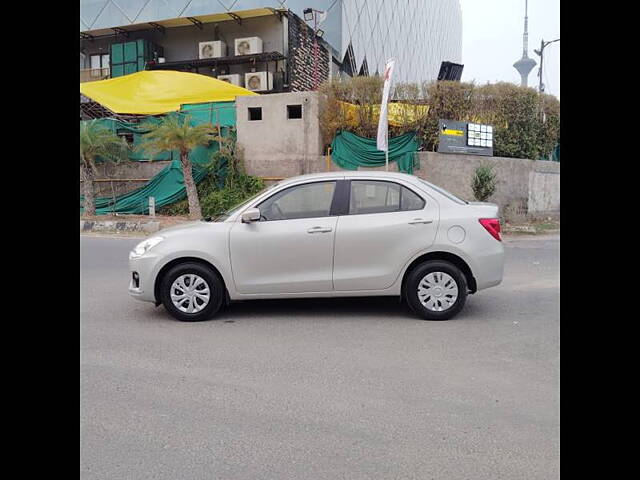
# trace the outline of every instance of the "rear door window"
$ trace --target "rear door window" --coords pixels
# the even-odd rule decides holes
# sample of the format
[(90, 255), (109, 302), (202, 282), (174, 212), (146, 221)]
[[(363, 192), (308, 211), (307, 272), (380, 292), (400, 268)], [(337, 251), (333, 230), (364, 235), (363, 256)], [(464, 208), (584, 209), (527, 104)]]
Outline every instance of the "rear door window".
[(425, 207), (425, 202), (419, 195), (407, 188), (394, 182), (367, 180), (352, 180), (349, 204), (349, 215), (360, 214), (383, 213), (414, 210), (419, 210)]

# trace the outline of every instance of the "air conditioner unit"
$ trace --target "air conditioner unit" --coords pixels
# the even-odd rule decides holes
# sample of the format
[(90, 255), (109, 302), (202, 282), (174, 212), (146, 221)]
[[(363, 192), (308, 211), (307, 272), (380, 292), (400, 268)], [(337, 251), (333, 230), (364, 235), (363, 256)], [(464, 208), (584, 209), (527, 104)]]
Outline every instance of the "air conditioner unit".
[(199, 59), (215, 58), (227, 56), (227, 47), (225, 42), (217, 40), (219, 41), (216, 41), (199, 42)]
[(273, 86), (273, 76), (271, 72), (251, 72), (249, 73), (245, 73), (245, 88), (252, 91), (267, 91), (272, 90)]
[(235, 39), (235, 56), (244, 55), (262, 53), (263, 51), (263, 44), (261, 38), (257, 37), (249, 37), (245, 38), (239, 38)]
[(219, 75), (218, 74), (217, 79), (223, 81), (239, 86), (243, 86), (242, 84), (242, 80), (243, 80), (240, 74), (228, 74), (226, 75)]

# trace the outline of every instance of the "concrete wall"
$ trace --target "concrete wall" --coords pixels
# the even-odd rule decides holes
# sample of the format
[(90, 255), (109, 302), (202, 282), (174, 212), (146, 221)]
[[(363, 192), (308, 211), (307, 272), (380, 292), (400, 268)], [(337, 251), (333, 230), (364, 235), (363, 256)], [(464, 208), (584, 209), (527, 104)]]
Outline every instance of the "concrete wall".
[[(560, 164), (556, 162), (497, 157), (487, 157), (438, 153), (434, 152), (422, 152), (418, 154), (420, 161), (420, 169), (416, 171), (416, 175), (449, 191), (466, 200), (474, 201), (471, 184), (475, 169), (483, 163), (493, 165), (498, 180), (495, 194), (488, 200), (499, 205), (502, 212), (520, 215), (539, 213), (559, 213), (560, 208), (559, 193)], [(554, 177), (551, 181), (547, 177)]]
[[(288, 93), (238, 97), (236, 101), (237, 133), (238, 146), (243, 151), (246, 171), (253, 175), (268, 177), (288, 177), (317, 171), (317, 164), (322, 165), (322, 144), (318, 116), (318, 94), (314, 92), (292, 92)], [(302, 105), (302, 119), (287, 119), (287, 105)], [(249, 120), (248, 107), (262, 107), (262, 120), (254, 121)]]
[(443, 188), (468, 201), (474, 200), (471, 184), (476, 168), (484, 163), (493, 165), (497, 176), (496, 192), (489, 200), (498, 204), (503, 211), (508, 207), (524, 214), (527, 208), (529, 176), (533, 164), (532, 160), (495, 157), (487, 157), (452, 154), (441, 154), (434, 152), (419, 153), (420, 163), (420, 169), (417, 175)]
[(535, 171), (530, 173), (529, 182), (529, 190), (528, 209), (529, 213), (540, 214), (550, 212), (559, 212), (560, 208), (560, 174), (552, 172), (541, 172)]

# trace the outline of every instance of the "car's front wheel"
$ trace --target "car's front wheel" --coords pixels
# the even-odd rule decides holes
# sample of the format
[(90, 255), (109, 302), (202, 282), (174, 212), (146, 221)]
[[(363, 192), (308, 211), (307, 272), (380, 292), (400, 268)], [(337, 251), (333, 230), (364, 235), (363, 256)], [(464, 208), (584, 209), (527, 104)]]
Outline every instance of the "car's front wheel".
[(406, 280), (404, 291), (405, 299), (410, 307), (417, 315), (429, 320), (447, 320), (455, 316), (464, 306), (468, 291), (466, 278), (459, 268), (450, 262), (439, 260), (429, 260), (415, 267), (409, 274)]
[(218, 275), (205, 265), (193, 262), (175, 265), (163, 276), (160, 286), (160, 296), (165, 309), (174, 317), (181, 321), (198, 321), (210, 319), (220, 308), (224, 299), (224, 287)]

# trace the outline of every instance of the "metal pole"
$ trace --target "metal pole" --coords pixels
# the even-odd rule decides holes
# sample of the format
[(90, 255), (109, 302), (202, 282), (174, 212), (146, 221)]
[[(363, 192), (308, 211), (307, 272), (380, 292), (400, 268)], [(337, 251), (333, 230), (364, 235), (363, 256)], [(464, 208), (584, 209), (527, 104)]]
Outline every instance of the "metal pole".
[(543, 71), (543, 58), (545, 45), (543, 39), (541, 40), (540, 57), (540, 66), (538, 76), (539, 74), (539, 93), (542, 93), (544, 90), (542, 73)]
[(535, 51), (540, 57), (540, 65), (538, 74), (539, 78), (539, 93), (544, 93), (543, 74), (543, 61), (544, 49), (550, 44), (559, 41), (559, 38), (552, 41), (546, 42), (542, 39), (541, 42), (541, 46), (539, 51)]

